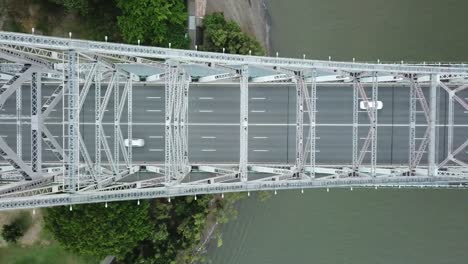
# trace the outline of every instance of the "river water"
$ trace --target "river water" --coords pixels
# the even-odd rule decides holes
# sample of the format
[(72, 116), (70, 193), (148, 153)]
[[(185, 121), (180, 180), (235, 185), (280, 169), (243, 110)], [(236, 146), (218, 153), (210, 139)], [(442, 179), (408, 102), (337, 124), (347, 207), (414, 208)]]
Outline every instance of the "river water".
[[(343, 190), (305, 190), (304, 195), (297, 191), (282, 191), (265, 202), (260, 202), (252, 196), (239, 203), (239, 217), (222, 227), (223, 245), (220, 249), (213, 242), (210, 246), (208, 254), (212, 263), (232, 264), (335, 263), (385, 264), (406, 263), (422, 264), (459, 263), (468, 263), (468, 191), (460, 190), (357, 189)], [(372, 61), (468, 61), (466, 14), (468, 1), (454, 0), (270, 0), (268, 5), (271, 18), (271, 42), (273, 54), (278, 51), (280, 56), (301, 57), (304, 53), (308, 58), (345, 60)]]

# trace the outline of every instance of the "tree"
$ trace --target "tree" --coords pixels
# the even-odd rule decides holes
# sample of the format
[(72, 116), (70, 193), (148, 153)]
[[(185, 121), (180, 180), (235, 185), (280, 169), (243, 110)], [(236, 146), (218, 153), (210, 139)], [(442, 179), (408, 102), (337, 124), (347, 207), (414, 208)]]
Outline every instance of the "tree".
[(76, 11), (82, 15), (86, 15), (94, 5), (100, 2), (107, 1), (105, 0), (48, 0), (56, 4), (64, 6), (66, 10), (71, 11)]
[(151, 222), (154, 226), (151, 236), (146, 240), (142, 242), (142, 246), (136, 251), (125, 259), (125, 263), (137, 263), (141, 264), (146, 263), (156, 264), (179, 263), (192, 263), (200, 257), (193, 254), (193, 249), (200, 241), (203, 229), (205, 226), (210, 203), (212, 196), (205, 195), (198, 196), (196, 201), (193, 196), (173, 198), (170, 203), (165, 199), (156, 199), (151, 201)]
[(242, 54), (248, 54), (250, 50), (253, 55), (264, 55), (265, 51), (257, 40), (242, 32), (241, 27), (233, 21), (226, 21), (224, 17), (223, 13), (213, 13), (204, 17), (203, 21), (204, 35), (204, 40), (203, 49), (211, 51), (221, 52), (224, 48), (227, 53)]
[(122, 202), (110, 203), (106, 209), (103, 204), (91, 204), (75, 206), (71, 212), (68, 207), (57, 207), (47, 209), (45, 216), (45, 226), (66, 249), (79, 254), (95, 256), (101, 258), (107, 255), (113, 255), (122, 260), (126, 255), (136, 248), (140, 242), (150, 237), (153, 228), (150, 223), (149, 214), (149, 202), (143, 201), (139, 206), (134, 202)]
[(122, 11), (122, 15), (118, 17), (118, 26), (120, 27), (124, 40), (130, 43), (135, 43), (139, 40), (144, 44), (160, 46), (167, 46), (170, 42), (174, 48), (187, 48), (189, 41), (185, 34), (188, 15), (183, 1), (179, 0), (117, 0), (117, 5)]
[(24, 227), (20, 221), (16, 220), (11, 223), (12, 224), (7, 224), (3, 226), (2, 232), (2, 236), (4, 240), (10, 243), (16, 243), (18, 239), (24, 235), (24, 231), (25, 231)]

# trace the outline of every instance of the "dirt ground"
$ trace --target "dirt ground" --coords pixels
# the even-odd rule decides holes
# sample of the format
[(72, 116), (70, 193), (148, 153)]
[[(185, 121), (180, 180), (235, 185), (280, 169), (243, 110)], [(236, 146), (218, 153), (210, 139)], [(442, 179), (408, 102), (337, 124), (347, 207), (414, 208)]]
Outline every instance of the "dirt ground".
[[(18, 242), (18, 245), (23, 246), (31, 246), (37, 244), (46, 245), (50, 242), (46, 240), (41, 240), (40, 235), (42, 231), (44, 223), (42, 213), (40, 210), (35, 210), (35, 214), (32, 213), (32, 210), (17, 210), (15, 211), (8, 211), (0, 213), (0, 230), (3, 225), (11, 223), (15, 219), (19, 217), (24, 213), (23, 217), (27, 217), (29, 221), (29, 226), (24, 234)], [(0, 237), (0, 247), (7, 247), (8, 245), (3, 238)]]
[(260, 41), (267, 51), (267, 53), (270, 53), (269, 33), (269, 20), (267, 8), (264, 0), (207, 0), (206, 9), (206, 13), (219, 12), (223, 12), (226, 18), (235, 21), (241, 26), (242, 30), (255, 37)]

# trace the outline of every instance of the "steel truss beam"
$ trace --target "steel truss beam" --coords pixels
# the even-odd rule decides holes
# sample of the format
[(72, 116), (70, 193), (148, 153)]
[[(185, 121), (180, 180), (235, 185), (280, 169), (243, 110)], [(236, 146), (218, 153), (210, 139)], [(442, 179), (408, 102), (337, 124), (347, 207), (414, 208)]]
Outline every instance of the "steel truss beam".
[(141, 57), (161, 59), (172, 59), (181, 61), (204, 62), (237, 65), (242, 64), (272, 66), (304, 68), (329, 69), (333, 70), (340, 69), (351, 72), (377, 71), (380, 72), (401, 73), (448, 74), (459, 74), (464, 75), (468, 74), (468, 68), (460, 65), (456, 67), (442, 66), (409, 65), (401, 64), (380, 64), (326, 61), (301, 59), (279, 58), (240, 55), (173, 49), (130, 45), (115, 43), (79, 40), (64, 38), (50, 37), (18, 33), (4, 32), (0, 32), (0, 44), (25, 46), (57, 50), (66, 50), (73, 49), (84, 52), (95, 53)]
[(55, 194), (44, 196), (36, 196), (33, 200), (29, 197), (11, 198), (0, 199), (0, 210), (6, 210), (26, 208), (34, 208), (76, 204), (110, 202), (115, 201), (143, 199), (192, 195), (255, 191), (262, 190), (272, 190), (318, 188), (344, 188), (355, 187), (370, 188), (375, 186), (386, 187), (397, 187), (414, 188), (423, 186), (431, 188), (451, 187), (457, 187), (467, 181), (467, 177), (463, 178), (450, 176), (437, 176), (433, 177), (423, 176), (408, 177), (402, 176), (397, 176), (393, 177), (361, 177), (338, 179), (293, 180), (282, 181), (242, 182), (238, 182), (227, 184), (207, 184), (199, 186), (187, 185), (174, 186), (174, 188), (161, 187), (142, 189), (137, 189), (103, 192), (96, 191), (78, 195), (60, 194)]
[(429, 129), (428, 144), (429, 144), (428, 151), (428, 175), (433, 176), (437, 175), (437, 169), (438, 171), (437, 163), (438, 157), (436, 152), (438, 144), (438, 138), (436, 133), (437, 131), (436, 127), (437, 107), (438, 84), (440, 81), (439, 76), (435, 74), (431, 74), (430, 91), (430, 99), (429, 120), (429, 124), (428, 131)]
[(64, 100), (64, 109), (63, 113), (65, 117), (64, 125), (66, 126), (64, 140), (64, 151), (67, 158), (64, 164), (65, 170), (64, 187), (66, 187), (66, 191), (73, 193), (77, 191), (79, 187), (79, 175), (78, 171), (80, 150), (79, 145), (79, 86), (76, 78), (77, 74), (78, 58), (76, 51), (72, 50), (69, 50), (66, 56), (68, 61), (66, 69)]
[(464, 99), (457, 95), (457, 93), (464, 90), (468, 88), (468, 85), (464, 84), (454, 89), (449, 88), (448, 85), (442, 82), (438, 82), (438, 85), (444, 89), (448, 93), (449, 97), (448, 104), (448, 129), (447, 152), (447, 157), (438, 165), (441, 167), (451, 162), (463, 167), (467, 168), (468, 164), (454, 157), (460, 153), (468, 147), (468, 139), (454, 150), (453, 142), (454, 130), (454, 102), (456, 101), (468, 112), (468, 102)]
[(296, 78), (296, 138), (296, 157), (295, 155), (296, 160), (295, 173), (297, 178), (302, 178), (304, 171), (304, 162), (305, 158), (304, 147), (304, 126), (303, 122), (304, 116), (304, 108), (305, 110), (304, 101), (306, 100), (305, 95), (306, 85), (302, 73), (299, 73)]
[(19, 158), (22, 159), (22, 152), (23, 154), (22, 147), (22, 90), (23, 89), (19, 88), (16, 91), (16, 153)]
[(310, 166), (311, 168), (309, 177), (315, 178), (316, 170), (316, 137), (317, 139), (316, 130), (316, 123), (317, 105), (317, 101), (316, 74), (317, 74), (314, 68), (311, 75), (311, 91), (309, 101), (311, 102), (308, 104), (309, 112), (309, 119), (310, 123), (309, 130), (310, 154)]
[(247, 168), (248, 162), (248, 78), (249, 80), (248, 66), (242, 64), (240, 74), (240, 152), (239, 171), (240, 181), (248, 181), (248, 172)]
[(41, 72), (33, 72), (31, 79), (31, 162), (32, 170), (35, 174), (41, 172), (42, 168), (42, 136), (41, 127), (42, 122), (41, 111), (41, 100), (42, 96), (41, 89)]
[(24, 65), (24, 67), (7, 82), (0, 87), (0, 109), (4, 107), (3, 106), (5, 102), (25, 81), (30, 79), (31, 77), (31, 73), (36, 69), (30, 65)]
[[(34, 160), (32, 166), (37, 166), (33, 169), (26, 164), (22, 159), (22, 139), (21, 118), (21, 103), (16, 108), (16, 115), (17, 133), (20, 134), (17, 138), (17, 153), (14, 152), (1, 137), (0, 140), (0, 155), (16, 169), (25, 179), (29, 180), (37, 177), (40, 173), (40, 164), (39, 169), (37, 168), (38, 155), (40, 155), (37, 150), (38, 146), (40, 143), (40, 134), (33, 138), (32, 154), (38, 154), (32, 156)], [(22, 84), (27, 80), (31, 79), (31, 76), (37, 68), (28, 64), (22, 67), (19, 72), (14, 75), (9, 81), (0, 87), (0, 109), (2, 108), (5, 102), (14, 92), (18, 91)], [(37, 77), (32, 82), (34, 87), (37, 87)], [(18, 92), (16, 100), (18, 101), (21, 97), (21, 92)], [(6, 54), (0, 50), (0, 57)], [(36, 128), (37, 122), (31, 126)], [(31, 89), (36, 93), (38, 89)], [(31, 121), (38, 121), (36, 118)], [(35, 99), (37, 99), (36, 95)]]
[[(127, 137), (130, 143), (132, 141), (133, 135), (133, 85), (131, 77), (128, 81), (127, 102)], [(128, 169), (132, 168), (133, 152), (132, 147), (133, 149), (132, 144), (129, 144), (127, 151)], [(188, 100), (187, 103), (188, 105)]]
[[(370, 163), (370, 174), (372, 177), (376, 177), (377, 157), (377, 129), (378, 117), (377, 113), (378, 87), (377, 72), (371, 72), (372, 84), (372, 90), (371, 99), (370, 101), (365, 90), (361, 83), (360, 84), (361, 73), (356, 73), (350, 74), (354, 77), (353, 86), (353, 126), (352, 141), (353, 139), (352, 171), (351, 176), (356, 176), (360, 175), (360, 167), (370, 146), (371, 148), (370, 152), (371, 156)], [(369, 119), (370, 125), (367, 137), (365, 139), (361, 149), (359, 151), (359, 129), (358, 131), (359, 123), (359, 98), (363, 101), (366, 106), (366, 111)], [(373, 107), (369, 106), (373, 105)]]
[[(417, 80), (421, 77), (414, 75), (409, 75), (404, 78), (410, 81), (410, 101), (409, 118), (410, 122), (409, 131), (409, 171), (406, 175), (415, 175), (415, 170), (419, 165), (424, 153), (428, 152), (428, 160), (430, 165), (432, 160), (433, 160), (431, 172), (432, 171), (431, 175), (436, 175), (435, 168), (435, 156), (431, 157), (435, 152), (436, 140), (435, 136), (436, 130), (437, 95), (436, 91), (437, 85), (437, 76), (435, 75), (431, 76), (430, 93), (430, 101), (431, 105), (428, 104), (420, 85)], [(418, 110), (417, 109), (418, 101), (424, 115), (427, 125), (427, 127), (423, 136), (420, 140), (419, 146), (416, 150), (417, 143), (416, 142), (416, 123)], [(429, 145), (429, 149), (427, 152), (426, 150)]]
[(188, 133), (186, 125), (188, 117), (188, 92), (190, 80), (190, 76), (178, 65), (170, 64), (166, 66), (165, 79), (165, 163), (164, 170), (166, 179), (165, 183), (169, 185), (181, 182), (184, 178), (191, 170), (188, 161)]

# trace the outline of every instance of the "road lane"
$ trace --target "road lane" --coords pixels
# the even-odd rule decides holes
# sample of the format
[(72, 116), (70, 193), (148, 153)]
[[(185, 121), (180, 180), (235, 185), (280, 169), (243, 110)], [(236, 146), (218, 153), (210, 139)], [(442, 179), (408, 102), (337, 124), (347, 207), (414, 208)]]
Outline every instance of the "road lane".
[[(239, 108), (240, 92), (237, 84), (192, 84), (189, 93), (189, 157), (192, 162), (239, 162)], [(295, 117), (296, 109), (295, 87), (290, 84), (249, 84), (249, 162), (295, 163)], [(352, 86), (348, 84), (342, 85), (318, 85), (317, 90), (317, 160), (317, 164), (350, 164), (352, 147)], [(409, 109), (409, 89), (400, 85), (382, 85), (379, 89), (379, 98), (385, 106), (378, 113), (378, 151), (377, 155), (379, 164), (406, 164), (408, 159)], [(133, 155), (135, 161), (164, 162), (164, 105), (164, 86), (160, 84), (156, 85), (143, 85), (135, 84), (133, 91), (133, 138), (143, 138), (147, 144), (142, 148), (134, 148)], [(94, 121), (95, 117), (94, 100), (94, 90), (90, 89), (81, 112), (80, 121), (80, 129), (91, 157), (94, 158)], [(0, 112), (1, 133), (12, 149), (16, 149), (15, 101), (14, 96), (5, 103), (5, 111)], [(441, 90), (438, 102), (438, 159), (442, 160), (446, 157), (447, 139), (447, 104), (448, 97), (445, 91)], [(30, 154), (30, 90), (28, 86), (23, 86), (23, 146), (24, 158), (28, 161)], [(468, 115), (456, 101), (454, 105), (455, 113), (454, 150), (465, 141), (468, 130)], [(57, 107), (58, 111), (53, 111), (46, 121), (48, 129), (55, 135), (58, 142), (62, 142), (62, 125), (61, 102)], [(113, 143), (113, 98), (112, 94), (103, 119), (105, 132), (112, 153)], [(368, 130), (368, 118), (366, 112), (360, 112), (359, 117), (359, 138), (365, 138)], [(425, 130), (425, 119), (423, 113), (417, 113), (417, 137), (421, 137)], [(127, 139), (127, 110), (125, 105), (122, 115), (122, 136)], [(43, 103), (57, 86), (48, 84), (43, 86)], [(55, 161), (54, 157), (43, 143), (44, 152), (43, 157), (44, 161)], [(459, 154), (458, 158), (467, 162), (468, 154), (465, 150)], [(458, 93), (463, 98), (468, 97), (468, 89)], [(306, 125), (304, 133), (308, 134), (307, 115), (304, 121)], [(423, 91), (427, 97), (429, 90), (426, 86)], [(369, 152), (363, 162), (369, 163)], [(104, 96), (106, 87), (102, 87), (101, 95)], [(370, 96), (370, 87), (365, 87), (366, 90)], [(425, 153), (422, 163), (427, 159)]]

